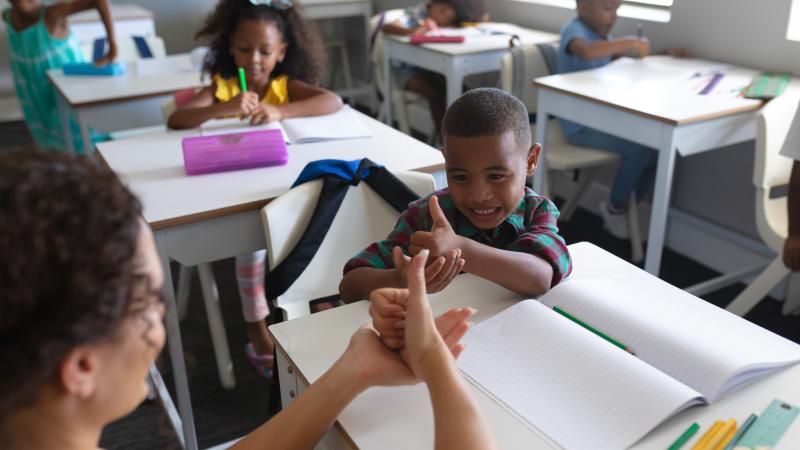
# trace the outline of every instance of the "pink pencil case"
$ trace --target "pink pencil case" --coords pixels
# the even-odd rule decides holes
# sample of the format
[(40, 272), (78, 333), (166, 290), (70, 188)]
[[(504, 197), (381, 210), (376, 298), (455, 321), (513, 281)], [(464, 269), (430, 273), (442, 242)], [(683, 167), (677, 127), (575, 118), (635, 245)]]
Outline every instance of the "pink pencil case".
[(187, 137), (182, 140), (184, 164), (187, 175), (194, 175), (287, 164), (288, 158), (287, 148), (280, 130), (275, 129), (220, 135)]
[(410, 43), (415, 45), (426, 43), (462, 43), (466, 40), (464, 36), (448, 36), (426, 35), (413, 35), (410, 39)]

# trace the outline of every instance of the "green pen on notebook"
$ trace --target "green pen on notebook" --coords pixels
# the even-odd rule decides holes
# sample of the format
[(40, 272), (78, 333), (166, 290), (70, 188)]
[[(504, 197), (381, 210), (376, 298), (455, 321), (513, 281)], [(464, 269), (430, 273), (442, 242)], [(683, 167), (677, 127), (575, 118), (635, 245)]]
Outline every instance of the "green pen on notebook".
[(668, 447), (668, 450), (677, 450), (681, 448), (700, 428), (699, 424), (695, 422), (695, 423), (691, 424), (687, 430), (679, 436), (677, 440), (673, 444)]
[(247, 92), (247, 87), (245, 75), (245, 72), (243, 68), (238, 68), (238, 72), (240, 81), (241, 89), (242, 93)]
[(620, 342), (614, 339), (597, 329), (591, 326), (579, 319), (562, 309), (556, 306), (553, 306), (553, 310), (579, 325), (592, 332), (600, 337), (604, 339), (623, 350), (635, 355), (632, 349), (628, 347)]

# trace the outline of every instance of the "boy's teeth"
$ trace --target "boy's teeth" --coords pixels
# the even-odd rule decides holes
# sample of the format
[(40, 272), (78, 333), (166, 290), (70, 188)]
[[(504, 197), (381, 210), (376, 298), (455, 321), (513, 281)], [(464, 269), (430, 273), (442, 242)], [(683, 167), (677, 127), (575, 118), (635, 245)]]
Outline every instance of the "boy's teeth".
[(477, 213), (475, 214), (483, 215), (487, 215), (491, 214), (496, 210), (494, 209), (482, 209), (480, 210), (473, 210)]

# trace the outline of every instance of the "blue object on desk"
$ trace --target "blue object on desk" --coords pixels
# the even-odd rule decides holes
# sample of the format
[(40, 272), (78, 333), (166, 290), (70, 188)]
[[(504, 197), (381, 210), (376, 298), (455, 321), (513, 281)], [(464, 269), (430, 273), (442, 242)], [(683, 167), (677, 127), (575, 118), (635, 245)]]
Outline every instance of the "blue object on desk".
[(96, 66), (92, 63), (76, 63), (68, 64), (62, 67), (64, 75), (71, 76), (117, 76), (125, 74), (125, 65), (122, 63), (117, 62), (101, 66)]
[(753, 449), (757, 447), (771, 448), (775, 446), (785, 432), (800, 413), (800, 408), (775, 398), (770, 404), (741, 437), (735, 448), (742, 447)]

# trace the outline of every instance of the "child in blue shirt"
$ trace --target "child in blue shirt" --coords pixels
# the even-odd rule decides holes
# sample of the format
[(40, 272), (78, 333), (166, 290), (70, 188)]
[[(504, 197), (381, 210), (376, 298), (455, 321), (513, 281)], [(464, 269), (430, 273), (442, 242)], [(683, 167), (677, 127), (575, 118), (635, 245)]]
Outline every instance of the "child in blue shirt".
[[(612, 39), (610, 32), (615, 23), (621, 0), (576, 0), (577, 16), (562, 27), (557, 62), (557, 72), (562, 73), (599, 68), (611, 62), (613, 58), (625, 55), (643, 57), (649, 55), (650, 47), (646, 40), (634, 38), (624, 39)], [(638, 198), (642, 198), (649, 188), (654, 177), (657, 160), (655, 149), (565, 120), (560, 120), (566, 138), (573, 145), (596, 148), (620, 154), (621, 162), (613, 184), (609, 201), (599, 204), (600, 214), (604, 221), (604, 228), (617, 238), (625, 239), (629, 237), (627, 206), (631, 192), (635, 189)], [(669, 49), (665, 52), (678, 57), (683, 53), (681, 49)]]

